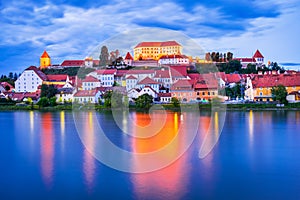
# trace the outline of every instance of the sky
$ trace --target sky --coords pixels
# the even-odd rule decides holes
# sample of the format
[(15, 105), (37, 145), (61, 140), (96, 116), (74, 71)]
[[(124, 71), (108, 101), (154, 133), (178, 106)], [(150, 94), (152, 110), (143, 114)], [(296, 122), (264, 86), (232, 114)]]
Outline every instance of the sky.
[[(21, 72), (27, 67), (33, 65), (38, 66), (40, 57), (43, 51), (47, 50), (54, 64), (58, 64), (67, 59), (83, 59), (97, 48), (103, 44), (107, 44), (109, 50), (120, 49), (122, 55), (129, 51), (139, 42), (144, 40), (175, 39), (183, 43), (184, 53), (189, 53), (200, 56), (205, 52), (218, 51), (223, 52), (232, 51), (235, 57), (250, 57), (258, 48), (264, 56), (266, 61), (276, 61), (284, 66), (300, 66), (300, 58), (298, 51), (300, 44), (300, 26), (298, 20), (300, 16), (300, 3), (296, 0), (285, 1), (281, 0), (241, 0), (237, 1), (229, 0), (201, 0), (183, 1), (167, 0), (160, 2), (149, 0), (113, 0), (109, 1), (99, 0), (89, 0), (85, 1), (79, 0), (50, 0), (42, 1), (26, 0), (20, 1), (14, 0), (10, 1), (0, 0), (0, 74), (8, 74), (8, 72)], [(198, 47), (199, 53), (193, 49), (193, 45)]]

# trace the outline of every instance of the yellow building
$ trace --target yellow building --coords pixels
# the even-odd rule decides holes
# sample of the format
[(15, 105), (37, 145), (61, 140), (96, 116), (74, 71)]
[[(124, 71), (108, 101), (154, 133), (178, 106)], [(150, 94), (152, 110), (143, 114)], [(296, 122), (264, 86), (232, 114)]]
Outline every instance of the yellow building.
[(137, 45), (134, 49), (134, 60), (147, 60), (151, 59), (158, 60), (161, 56), (168, 55), (181, 55), (182, 51), (182, 46), (178, 43), (175, 41), (166, 41), (164, 42), (142, 42)]
[(252, 80), (248, 79), (246, 87), (247, 88), (245, 92), (245, 97), (250, 100), (266, 102), (271, 101), (273, 101), (272, 91), (271, 93), (272, 87), (276, 86), (281, 85), (285, 86), (288, 94), (300, 91), (300, 74), (276, 74), (272, 74), (262, 75), (258, 75), (253, 78)]
[(40, 69), (44, 69), (49, 67), (50, 65), (51, 67), (51, 59), (47, 52), (45, 51), (44, 51), (40, 58)]

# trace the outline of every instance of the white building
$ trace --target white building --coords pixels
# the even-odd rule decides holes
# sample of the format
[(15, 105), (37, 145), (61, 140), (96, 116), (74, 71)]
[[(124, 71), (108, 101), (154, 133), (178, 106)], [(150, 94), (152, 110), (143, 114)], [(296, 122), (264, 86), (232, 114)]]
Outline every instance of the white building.
[(98, 79), (101, 83), (101, 86), (106, 87), (112, 87), (114, 84), (114, 80), (115, 82), (114, 76), (116, 75), (117, 71), (116, 69), (109, 69), (105, 70), (97, 70), (93, 72), (92, 71), (89, 75), (94, 77)]
[(81, 103), (79, 104), (92, 103), (98, 103), (100, 99), (101, 95), (101, 92), (97, 90), (83, 90), (76, 92), (74, 95), (74, 102)]
[(35, 66), (31, 66), (23, 71), (20, 77), (16, 80), (15, 85), (15, 91), (18, 92), (35, 92), (42, 83), (47, 80), (47, 76)]
[(190, 64), (189, 59), (187, 56), (183, 55), (165, 55), (161, 57), (160, 58), (158, 62), (160, 65), (188, 65)]
[(138, 81), (136, 77), (132, 75), (130, 75), (130, 76), (126, 78), (126, 91), (130, 91), (131, 89), (136, 87)]
[(146, 78), (142, 80), (138, 83), (137, 82), (136, 88), (141, 89), (142, 89), (146, 87), (150, 87), (157, 93), (159, 93), (159, 89), (160, 83), (148, 77), (146, 77)]
[(169, 70), (164, 70), (164, 69), (162, 70), (156, 70), (155, 73), (154, 80), (160, 83), (161, 83), (161, 85), (167, 88), (170, 88), (172, 83), (172, 81), (171, 77), (170, 72)]
[(100, 81), (96, 78), (91, 76), (86, 76), (86, 77), (82, 82), (82, 89), (85, 90), (92, 90), (96, 88), (101, 86), (101, 85)]
[(73, 98), (75, 91), (75, 89), (74, 88), (70, 88), (66, 87), (67, 88), (62, 88), (58, 89), (58, 91), (56, 95), (55, 95), (57, 103), (72, 102), (73, 102)]

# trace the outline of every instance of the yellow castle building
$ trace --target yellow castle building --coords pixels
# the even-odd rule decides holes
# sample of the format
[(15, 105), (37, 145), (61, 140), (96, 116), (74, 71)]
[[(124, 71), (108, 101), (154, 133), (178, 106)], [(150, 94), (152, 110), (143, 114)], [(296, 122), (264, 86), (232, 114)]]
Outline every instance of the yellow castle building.
[(50, 65), (51, 67), (51, 59), (49, 55), (46, 51), (44, 51), (40, 58), (40, 69), (44, 69), (49, 67)]
[(152, 59), (157, 60), (162, 56), (167, 55), (181, 55), (182, 50), (182, 46), (178, 43), (175, 41), (166, 41), (164, 42), (142, 42), (137, 45), (134, 49), (134, 60), (148, 60)]

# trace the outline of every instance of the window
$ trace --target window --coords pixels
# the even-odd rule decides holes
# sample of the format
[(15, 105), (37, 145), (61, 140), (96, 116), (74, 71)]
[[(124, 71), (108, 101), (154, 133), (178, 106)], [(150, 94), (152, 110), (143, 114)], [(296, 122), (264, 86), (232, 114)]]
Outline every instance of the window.
[(260, 92), (260, 96), (264, 95), (262, 94), (264, 93)]
[(208, 95), (210, 95), (210, 92), (208, 92)]
[(202, 92), (202, 95), (205, 95), (205, 92)]

